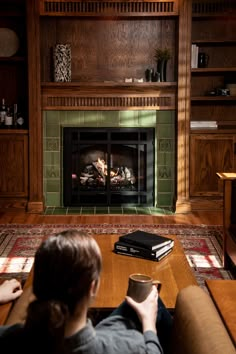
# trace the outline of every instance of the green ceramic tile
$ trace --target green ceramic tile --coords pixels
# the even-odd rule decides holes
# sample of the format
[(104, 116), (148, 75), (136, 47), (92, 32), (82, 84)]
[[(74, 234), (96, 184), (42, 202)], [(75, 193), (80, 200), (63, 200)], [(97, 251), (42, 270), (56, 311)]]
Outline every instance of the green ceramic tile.
[(44, 209), (44, 214), (47, 215), (52, 215), (54, 211), (54, 207), (46, 207), (45, 211)]
[(175, 130), (173, 125), (169, 124), (160, 124), (158, 127), (158, 134), (160, 138), (170, 138), (174, 139), (175, 137)]
[(109, 207), (109, 213), (112, 214), (123, 214), (123, 210), (122, 207)]
[(49, 124), (59, 124), (60, 122), (60, 112), (58, 111), (47, 111), (45, 117), (46, 123)]
[(58, 138), (46, 138), (45, 151), (59, 151), (60, 145), (60, 139)]
[(99, 118), (98, 117), (98, 111), (85, 111), (84, 114), (84, 124), (87, 126), (92, 126), (97, 127), (98, 125)]
[(133, 126), (135, 127), (138, 126), (138, 113), (135, 111), (120, 111), (119, 119), (120, 125), (120, 126), (124, 126), (128, 127)]
[(94, 207), (82, 207), (81, 214), (94, 214), (95, 212), (94, 211)]
[(67, 213), (67, 214), (71, 214), (75, 215), (73, 214), (80, 215), (81, 213), (81, 207), (77, 208), (77, 207), (72, 208), (74, 207), (69, 207)]
[(46, 192), (56, 192), (60, 193), (60, 180), (56, 179), (48, 179), (46, 183)]
[(137, 214), (142, 215), (150, 215), (151, 213), (150, 208), (146, 207), (136, 207), (136, 210)]
[(58, 124), (63, 125), (67, 123), (67, 113), (70, 113), (65, 111), (60, 111), (59, 114), (59, 119), (60, 123)]
[(137, 214), (136, 209), (136, 207), (123, 207), (123, 214)]
[(158, 180), (163, 179), (170, 179), (171, 177), (171, 168), (167, 166), (158, 166), (157, 171), (157, 178)]
[(95, 214), (108, 214), (108, 207), (95, 207)]
[(53, 215), (67, 215), (67, 208), (61, 207), (55, 207)]
[(165, 124), (169, 123), (174, 124), (175, 122), (176, 117), (175, 116), (175, 111), (156, 111), (156, 114), (157, 124), (163, 123)]
[(166, 152), (173, 152), (174, 150), (174, 139), (161, 139), (161, 138), (158, 140), (157, 151)]
[(152, 215), (164, 215), (165, 214), (165, 210), (162, 208), (155, 208), (157, 207), (154, 208), (150, 207), (150, 211)]
[(84, 126), (84, 113), (83, 115), (79, 114), (81, 112), (77, 111), (69, 111), (71, 112), (67, 112), (67, 125), (74, 126)]
[(60, 126), (55, 124), (47, 124), (46, 127), (46, 137), (48, 138), (52, 137), (59, 138), (60, 136)]
[(140, 126), (145, 127), (155, 127), (156, 125), (156, 111), (151, 111), (151, 110), (149, 111), (138, 111), (138, 121)]
[(159, 180), (157, 184), (157, 188), (158, 192), (172, 192), (173, 190), (173, 181), (171, 180)]
[(175, 161), (174, 157), (174, 153), (172, 152), (164, 152), (158, 151), (157, 154), (157, 164), (160, 165), (164, 165), (173, 166)]
[(60, 171), (59, 166), (44, 166), (46, 167), (45, 176), (46, 179), (51, 178), (60, 178)]
[(59, 207), (61, 206), (60, 193), (51, 193), (47, 192), (49, 193), (45, 193), (45, 205), (48, 206), (55, 206)]
[(106, 127), (118, 127), (119, 125), (119, 111), (102, 111), (98, 112), (98, 122), (99, 126)]
[(160, 207), (165, 207), (169, 206), (169, 207), (173, 205), (173, 195), (170, 193), (158, 193), (157, 198), (157, 206)]
[(53, 152), (55, 151), (46, 151), (44, 154), (44, 165), (58, 165), (59, 167), (60, 163), (60, 153), (59, 151)]

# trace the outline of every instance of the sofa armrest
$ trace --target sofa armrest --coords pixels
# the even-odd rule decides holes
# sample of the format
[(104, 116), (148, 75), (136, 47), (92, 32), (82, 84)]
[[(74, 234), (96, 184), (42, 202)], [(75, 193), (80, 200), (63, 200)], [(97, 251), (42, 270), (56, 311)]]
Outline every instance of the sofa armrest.
[(228, 354), (235, 354), (235, 348), (225, 327), (209, 295), (201, 288), (197, 286), (190, 286), (180, 291), (177, 297), (174, 317), (174, 321), (172, 337), (172, 349), (171, 353), (176, 354), (208, 354), (212, 353), (217, 354), (227, 353)]

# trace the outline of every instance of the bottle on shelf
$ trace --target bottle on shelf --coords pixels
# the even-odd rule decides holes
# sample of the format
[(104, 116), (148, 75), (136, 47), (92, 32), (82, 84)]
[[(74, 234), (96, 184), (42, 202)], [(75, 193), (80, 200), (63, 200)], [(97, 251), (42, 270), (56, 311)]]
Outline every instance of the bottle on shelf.
[(22, 129), (24, 124), (24, 120), (23, 116), (20, 111), (19, 113), (18, 106), (18, 105), (16, 102), (13, 106), (13, 124), (14, 128), (20, 128)]
[(5, 127), (9, 128), (13, 127), (13, 115), (11, 111), (10, 107), (7, 107), (7, 110), (5, 118)]
[(4, 97), (3, 99), (2, 97), (2, 102), (0, 110), (0, 124), (2, 127), (5, 123), (6, 116), (7, 112), (5, 101)]

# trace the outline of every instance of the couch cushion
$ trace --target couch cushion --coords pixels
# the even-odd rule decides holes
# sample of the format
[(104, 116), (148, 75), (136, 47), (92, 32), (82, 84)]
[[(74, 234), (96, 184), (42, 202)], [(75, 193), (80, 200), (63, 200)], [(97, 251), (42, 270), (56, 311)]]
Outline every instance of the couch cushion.
[(197, 286), (189, 286), (179, 292), (176, 303), (172, 340), (172, 353), (175, 354), (221, 354), (225, 353), (230, 354), (235, 354), (236, 352), (235, 348), (221, 319), (210, 297), (206, 291)]

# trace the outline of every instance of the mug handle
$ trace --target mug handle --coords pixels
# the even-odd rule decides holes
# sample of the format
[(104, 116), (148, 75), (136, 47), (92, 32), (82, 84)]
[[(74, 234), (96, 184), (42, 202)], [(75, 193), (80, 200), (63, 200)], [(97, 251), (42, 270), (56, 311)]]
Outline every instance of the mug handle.
[(157, 286), (158, 293), (159, 292), (160, 292), (162, 284), (159, 280), (153, 280), (152, 283), (153, 285)]

